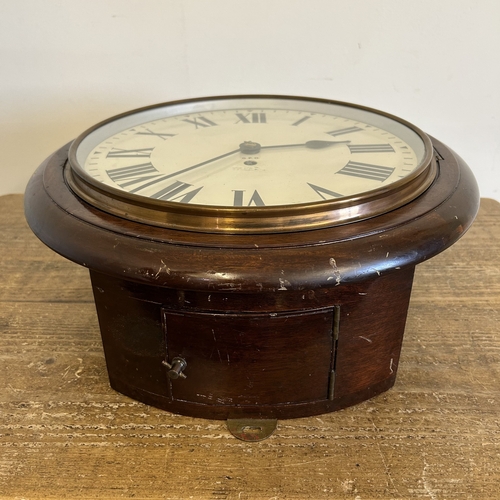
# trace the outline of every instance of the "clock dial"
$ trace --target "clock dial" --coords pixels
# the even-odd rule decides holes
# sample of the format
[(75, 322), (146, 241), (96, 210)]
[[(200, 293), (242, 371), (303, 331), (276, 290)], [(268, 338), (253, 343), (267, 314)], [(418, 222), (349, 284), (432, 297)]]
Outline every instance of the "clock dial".
[(98, 208), (124, 218), (164, 227), (206, 232), (286, 232), (332, 226), (375, 216), (402, 206), (421, 194), (431, 185), (437, 172), (429, 138), (415, 127), (395, 117), (370, 109), (343, 103), (315, 99), (271, 96), (237, 96), (231, 97), (197, 99), (163, 104), (130, 112), (105, 121), (86, 132), (73, 142), (69, 152), (69, 167), (65, 171), (67, 181), (76, 194)]
[(81, 141), (76, 152), (76, 168), (92, 182), (142, 198), (185, 204), (230, 207), (259, 207), (304, 204), (351, 197), (385, 188), (414, 174), (422, 166), (427, 150), (422, 134), (401, 121), (357, 107), (304, 100), (250, 98), (217, 99), (185, 104), (158, 107), (133, 113), (96, 128)]

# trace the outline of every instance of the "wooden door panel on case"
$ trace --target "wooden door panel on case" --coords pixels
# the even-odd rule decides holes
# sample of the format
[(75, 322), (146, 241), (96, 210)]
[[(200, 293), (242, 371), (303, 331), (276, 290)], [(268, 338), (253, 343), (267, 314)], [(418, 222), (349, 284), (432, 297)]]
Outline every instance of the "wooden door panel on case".
[(242, 313), (238, 314), (183, 312), (163, 309), (163, 315), (167, 349), (166, 362), (180, 356), (187, 364), (184, 373), (187, 377), (170, 381), (172, 398), (176, 400), (195, 402), (207, 405), (263, 405), (308, 402), (328, 399), (330, 384), (334, 382), (332, 372), (334, 365), (333, 308), (305, 312), (264, 314)]

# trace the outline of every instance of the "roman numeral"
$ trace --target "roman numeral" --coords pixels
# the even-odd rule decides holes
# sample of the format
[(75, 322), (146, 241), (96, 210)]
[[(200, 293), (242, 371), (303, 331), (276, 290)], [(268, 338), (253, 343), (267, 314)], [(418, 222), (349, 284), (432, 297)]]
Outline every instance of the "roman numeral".
[(121, 187), (123, 188), (155, 178), (159, 175), (159, 171), (150, 163), (141, 164), (107, 170), (106, 171), (111, 180)]
[(310, 183), (306, 183), (324, 200), (341, 197), (344, 196), (340, 194), (327, 189)]
[(387, 153), (396, 152), (390, 144), (361, 144), (353, 145), (349, 144), (348, 147), (351, 153)]
[(194, 197), (197, 193), (203, 189), (203, 186), (200, 187), (187, 192), (182, 192), (194, 185), (186, 183), (180, 181), (176, 181), (150, 196), (152, 198), (171, 201), (177, 201), (181, 203), (189, 203)]
[(355, 127), (351, 127), (332, 131), (326, 133), (334, 137), (338, 136), (352, 133), (357, 132), (362, 130), (362, 128), (354, 126)]
[(388, 167), (376, 165), (362, 163), (349, 161), (337, 174), (341, 174), (346, 175), (384, 182), (396, 169)]
[(188, 119), (184, 119), (185, 122), (195, 125), (196, 129), (200, 128), (201, 127), (203, 128), (211, 126), (216, 126), (217, 124), (205, 117), (194, 117), (196, 118)]
[[(249, 202), (246, 206), (252, 206), (250, 205), (259, 206), (266, 206), (257, 190), (254, 190), (253, 194)], [(244, 190), (234, 190), (234, 197), (233, 206), (244, 206)]]
[(305, 116), (300, 119), (292, 124), (292, 126), (297, 126), (301, 124), (307, 120), (311, 118), (311, 116)]
[(177, 134), (163, 133), (158, 133), (154, 132), (149, 129), (146, 129), (146, 131), (142, 131), (136, 132), (136, 135), (146, 135), (155, 136), (161, 138), (162, 140), (166, 140), (167, 137), (172, 137), (176, 135)]
[(150, 157), (154, 148), (131, 149), (131, 150), (114, 148), (107, 153), (106, 157), (110, 158), (125, 157), (139, 158), (140, 157)]
[(250, 113), (245, 114), (240, 113), (236, 113), (236, 116), (240, 119), (235, 123), (267, 123), (266, 113), (262, 112), (258, 113), (259, 112), (254, 112)]

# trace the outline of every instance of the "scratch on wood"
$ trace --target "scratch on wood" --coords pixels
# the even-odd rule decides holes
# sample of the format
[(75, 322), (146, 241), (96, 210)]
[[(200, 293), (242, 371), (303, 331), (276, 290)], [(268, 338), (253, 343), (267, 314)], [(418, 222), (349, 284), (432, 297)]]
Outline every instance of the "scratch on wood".
[[(375, 440), (379, 454), (382, 460), (382, 463), (384, 467), (385, 473), (388, 479), (388, 481), (392, 486), (393, 489), (399, 497), (403, 498), (403, 497), (397, 488), (392, 477), (389, 466), (388, 465), (385, 456), (382, 451), (382, 449), (379, 442), (377, 438), (377, 436), (375, 436)], [(372, 419), (372, 425), (376, 432), (380, 431), (379, 430), (375, 424)]]
[(279, 277), (279, 281), (280, 285), (278, 289), (279, 290), (287, 290), (287, 286), (291, 286), (290, 282), (287, 280), (280, 278)]
[(80, 366), (75, 373), (75, 377), (78, 378), (80, 378), (80, 375), (83, 371), (84, 370), (83, 365), (83, 359), (81, 358), (77, 358), (80, 364)]
[[(219, 348), (216, 346), (215, 348), (218, 354), (220, 362), (222, 363), (222, 357)], [(217, 344), (217, 341), (214, 329), (212, 329), (213, 338), (215, 343)], [(213, 354), (213, 351), (212, 352)]]
[(437, 500), (437, 497), (435, 492), (431, 487), (427, 478), (427, 472), (429, 465), (426, 460), (424, 455), (423, 459), (424, 465), (422, 472), (422, 480), (423, 486), (425, 491), (432, 500)]
[(334, 276), (328, 278), (328, 280), (335, 279), (336, 283), (335, 286), (336, 286), (340, 285), (341, 281), (341, 274), (336, 262), (336, 261), (333, 257), (329, 259), (329, 263), (333, 270), (333, 272)]

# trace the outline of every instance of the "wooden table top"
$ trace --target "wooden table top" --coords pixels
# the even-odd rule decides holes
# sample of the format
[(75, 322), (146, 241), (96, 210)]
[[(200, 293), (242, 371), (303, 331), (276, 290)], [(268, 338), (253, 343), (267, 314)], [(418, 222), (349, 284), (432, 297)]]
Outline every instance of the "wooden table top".
[(465, 499), (499, 499), (500, 463), (500, 203), (483, 198), (478, 219), (464, 238), (448, 250), (417, 268), (396, 386), (383, 395), (349, 409), (316, 417), (280, 421), (275, 435), (260, 443), (246, 443), (233, 438), (222, 421), (196, 419), (170, 414), (129, 399), (109, 388), (88, 272), (52, 252), (36, 239), (25, 223), (21, 195), (0, 196), (0, 388), (0, 499), (82, 499), (99, 498), (244, 500), (249, 499)]

